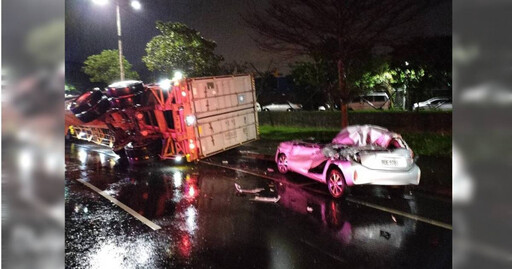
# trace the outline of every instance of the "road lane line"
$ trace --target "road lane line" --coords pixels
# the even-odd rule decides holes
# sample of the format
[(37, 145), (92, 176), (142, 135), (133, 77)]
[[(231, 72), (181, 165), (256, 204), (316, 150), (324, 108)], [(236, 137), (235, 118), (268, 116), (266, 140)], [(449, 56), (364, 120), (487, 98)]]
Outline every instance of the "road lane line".
[(99, 194), (113, 203), (118, 206), (149, 227), (154, 230), (158, 230), (162, 228), (158, 225), (152, 222), (129, 207), (100, 189), (89, 183), (81, 179), (75, 179), (79, 182), (83, 184)]
[[(398, 215), (429, 224), (446, 229), (453, 230), (452, 225), (431, 219), (415, 215), (410, 213), (404, 212), (397, 210), (374, 204), (359, 200), (351, 197), (347, 197), (346, 200), (351, 202), (382, 211)], [(213, 163), (201, 160), (200, 162), (210, 165), (232, 170), (248, 174), (255, 176), (264, 178), (280, 182), (284, 182), (272, 177), (241, 169), (227, 166)], [(314, 190), (310, 188), (304, 188), (318, 193), (325, 194), (325, 193)], [(287, 184), (294, 185), (300, 187), (300, 185), (287, 182)]]
[(347, 197), (346, 200), (351, 202), (372, 208), (386, 212), (398, 215), (429, 224), (450, 230), (452, 230), (452, 225), (448, 224), (438, 221), (423, 217), (393, 209), (370, 203), (356, 199), (352, 197)]
[[(264, 178), (278, 182), (283, 182), (283, 181), (269, 176), (260, 174), (253, 172), (237, 168), (227, 166), (201, 160), (199, 162), (207, 164), (213, 166), (215, 166), (231, 170), (248, 174), (255, 176)], [(289, 183), (291, 185), (295, 185), (297, 184)]]

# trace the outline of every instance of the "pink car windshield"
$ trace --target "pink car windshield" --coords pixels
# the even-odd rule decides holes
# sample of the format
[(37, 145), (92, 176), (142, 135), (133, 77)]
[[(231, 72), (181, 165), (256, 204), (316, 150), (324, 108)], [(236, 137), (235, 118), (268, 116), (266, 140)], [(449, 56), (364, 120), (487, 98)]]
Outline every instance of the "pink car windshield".
[(388, 147), (393, 138), (400, 138), (400, 135), (399, 135), (379, 126), (369, 125), (353, 125), (355, 126), (350, 126), (340, 131), (332, 141), (333, 144), (338, 144), (355, 146), (359, 146), (374, 145), (386, 148)]

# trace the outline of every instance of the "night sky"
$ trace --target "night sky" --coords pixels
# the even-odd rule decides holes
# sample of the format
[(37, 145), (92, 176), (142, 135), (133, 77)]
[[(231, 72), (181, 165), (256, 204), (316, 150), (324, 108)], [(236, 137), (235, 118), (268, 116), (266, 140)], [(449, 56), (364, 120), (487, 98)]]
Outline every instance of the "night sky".
[[(121, 8), (123, 43), (123, 51), (125, 56), (144, 81), (154, 78), (152, 73), (147, 70), (141, 59), (145, 54), (145, 44), (159, 32), (155, 29), (155, 20), (182, 22), (199, 31), (204, 37), (216, 41), (217, 45), (216, 53), (222, 55), (227, 63), (236, 60), (236, 62), (250, 61), (258, 68), (265, 72), (270, 62), (282, 73), (287, 73), (289, 63), (295, 59), (284, 59), (277, 54), (260, 51), (251, 37), (256, 35), (243, 24), (242, 16), (247, 13), (249, 1), (237, 0), (140, 0), (143, 10), (135, 11), (129, 5), (129, 0), (119, 0), (125, 3)], [(84, 60), (90, 55), (99, 53), (105, 49), (117, 49), (115, 6), (111, 3), (105, 6), (97, 6), (90, 0), (66, 0), (66, 71), (67, 83), (73, 83), (79, 86), (86, 84), (88, 80), (86, 75), (82, 74), (80, 70)], [(451, 0), (446, 3), (429, 12), (425, 12), (424, 18), (418, 18), (419, 24), (418, 33), (429, 35), (451, 35)], [(259, 0), (259, 8), (264, 8), (265, 0)]]

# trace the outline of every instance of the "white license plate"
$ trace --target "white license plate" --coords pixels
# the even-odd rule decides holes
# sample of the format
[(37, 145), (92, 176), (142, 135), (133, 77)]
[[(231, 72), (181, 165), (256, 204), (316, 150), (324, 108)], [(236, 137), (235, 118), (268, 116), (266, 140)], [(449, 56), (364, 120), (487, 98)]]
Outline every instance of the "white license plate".
[(404, 159), (381, 159), (381, 164), (386, 167), (405, 167), (406, 165), (406, 163)]

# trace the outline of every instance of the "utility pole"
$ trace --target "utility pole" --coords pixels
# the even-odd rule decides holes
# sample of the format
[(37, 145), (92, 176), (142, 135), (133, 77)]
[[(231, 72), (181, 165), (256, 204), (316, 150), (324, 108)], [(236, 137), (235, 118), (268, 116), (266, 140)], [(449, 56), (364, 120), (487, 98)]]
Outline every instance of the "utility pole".
[(120, 74), (120, 79), (122, 82), (125, 78), (124, 68), (123, 63), (122, 41), (121, 36), (122, 38), (121, 29), (121, 22), (120, 13), (119, 0), (117, 0), (116, 3), (116, 16), (117, 25), (118, 45), (119, 56)]

